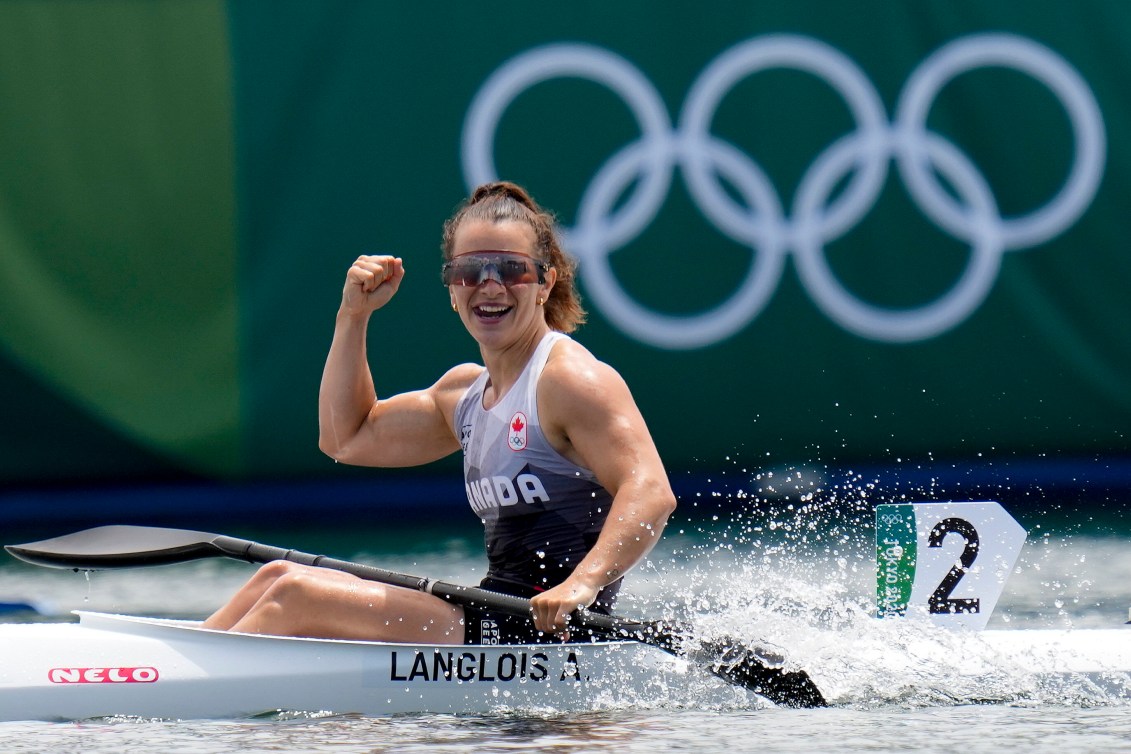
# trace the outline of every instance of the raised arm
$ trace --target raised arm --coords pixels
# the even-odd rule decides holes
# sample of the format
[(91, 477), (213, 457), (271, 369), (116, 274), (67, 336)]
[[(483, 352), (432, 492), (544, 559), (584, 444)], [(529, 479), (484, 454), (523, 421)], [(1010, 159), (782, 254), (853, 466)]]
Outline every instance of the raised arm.
[(396, 294), (404, 275), (403, 260), (389, 256), (362, 256), (354, 263), (347, 274), (341, 305), (337, 314), (333, 338), (325, 366), (319, 394), (319, 448), (336, 460), (351, 464), (388, 467), (418, 465), (438, 459), (459, 449), (458, 442), (451, 429), (450, 420), (456, 401), (478, 373), (479, 367), (468, 365), (456, 366), (429, 388), (383, 398), (377, 397), (367, 351), (367, 331), (370, 317)]
[(539, 388), (539, 411), (551, 442), (567, 457), (592, 471), (614, 499), (598, 541), (564, 582), (532, 599), (537, 627), (542, 631), (561, 632), (567, 615), (581, 606), (590, 606), (602, 588), (616, 580), (642, 560), (656, 543), (677, 504), (661, 460), (644, 421), (625, 382), (614, 369), (598, 361), (576, 343), (569, 343), (547, 363)]

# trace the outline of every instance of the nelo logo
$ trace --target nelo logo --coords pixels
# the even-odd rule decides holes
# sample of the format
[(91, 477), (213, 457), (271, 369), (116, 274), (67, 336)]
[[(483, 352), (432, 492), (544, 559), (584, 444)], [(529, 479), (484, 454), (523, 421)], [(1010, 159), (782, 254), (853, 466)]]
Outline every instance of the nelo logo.
[(48, 679), (51, 683), (60, 684), (121, 683), (152, 683), (157, 681), (159, 677), (158, 669), (152, 667), (111, 667), (107, 668), (53, 668), (48, 671)]

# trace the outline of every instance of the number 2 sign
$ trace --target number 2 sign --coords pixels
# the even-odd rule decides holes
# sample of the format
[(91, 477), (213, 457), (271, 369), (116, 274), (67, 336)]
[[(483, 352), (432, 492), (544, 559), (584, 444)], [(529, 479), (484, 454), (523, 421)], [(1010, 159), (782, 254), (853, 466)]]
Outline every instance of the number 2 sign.
[(922, 611), (940, 625), (959, 626), (979, 630), (985, 627), (1019, 555), (1026, 537), (1026, 531), (996, 502), (948, 502), (944, 503), (884, 504), (876, 506), (877, 586), (877, 612), (880, 618)]

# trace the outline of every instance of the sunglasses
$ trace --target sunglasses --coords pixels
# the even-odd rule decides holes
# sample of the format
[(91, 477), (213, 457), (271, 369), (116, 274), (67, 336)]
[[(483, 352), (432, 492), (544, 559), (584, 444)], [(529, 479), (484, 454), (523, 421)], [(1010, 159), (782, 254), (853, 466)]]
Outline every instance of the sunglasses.
[(548, 264), (521, 254), (498, 251), (486, 251), (462, 255), (444, 263), (440, 271), (444, 286), (457, 285), (475, 287), (488, 280), (493, 280), (507, 287), (515, 285), (537, 283), (542, 285), (545, 281), (545, 273), (549, 268)]

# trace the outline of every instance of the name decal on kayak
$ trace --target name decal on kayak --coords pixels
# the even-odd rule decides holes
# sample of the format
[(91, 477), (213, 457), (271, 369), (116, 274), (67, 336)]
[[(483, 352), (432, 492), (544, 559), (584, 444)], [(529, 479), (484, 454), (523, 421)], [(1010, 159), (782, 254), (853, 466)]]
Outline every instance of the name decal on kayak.
[[(548, 665), (549, 657), (541, 652), (503, 652), (498, 654), (483, 652), (447, 652), (436, 650), (430, 654), (414, 650), (411, 659), (405, 657), (405, 653), (391, 652), (390, 681), (431, 682), (443, 681), (466, 682), (477, 681), (482, 682), (545, 681), (550, 675)], [(572, 670), (568, 677), (574, 677)]]
[(153, 667), (121, 667), (65, 668), (53, 668), (48, 671), (48, 681), (55, 684), (131, 683), (153, 683), (159, 679), (159, 671)]

